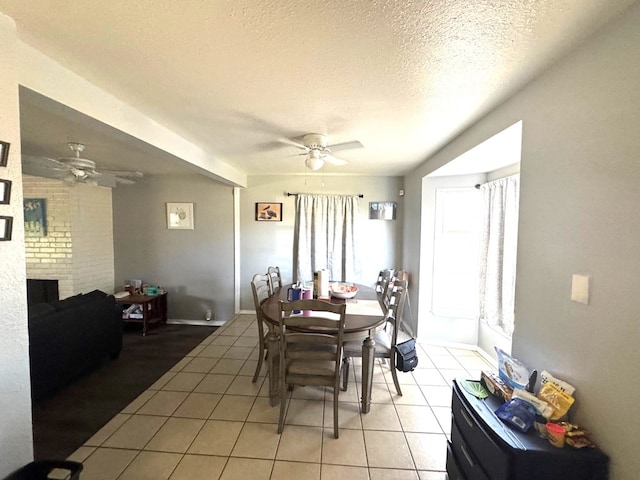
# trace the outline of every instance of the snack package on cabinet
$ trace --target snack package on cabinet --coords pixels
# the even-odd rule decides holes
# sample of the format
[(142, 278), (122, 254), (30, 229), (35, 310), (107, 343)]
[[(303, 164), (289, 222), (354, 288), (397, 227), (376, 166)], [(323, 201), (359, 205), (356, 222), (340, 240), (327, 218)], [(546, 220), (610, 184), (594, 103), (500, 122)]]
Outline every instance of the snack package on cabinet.
[(537, 397), (546, 402), (553, 408), (553, 412), (549, 420), (555, 421), (559, 420), (565, 416), (575, 401), (574, 397), (562, 391), (562, 389), (552, 382), (548, 381), (542, 385), (538, 393)]

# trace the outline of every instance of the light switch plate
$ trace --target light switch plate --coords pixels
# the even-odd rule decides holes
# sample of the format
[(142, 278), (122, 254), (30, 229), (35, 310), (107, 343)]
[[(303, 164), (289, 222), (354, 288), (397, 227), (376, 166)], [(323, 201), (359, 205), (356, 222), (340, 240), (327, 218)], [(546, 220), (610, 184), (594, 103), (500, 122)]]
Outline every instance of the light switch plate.
[(589, 304), (589, 290), (590, 276), (587, 275), (573, 274), (572, 277), (571, 300), (580, 303), (587, 305)]

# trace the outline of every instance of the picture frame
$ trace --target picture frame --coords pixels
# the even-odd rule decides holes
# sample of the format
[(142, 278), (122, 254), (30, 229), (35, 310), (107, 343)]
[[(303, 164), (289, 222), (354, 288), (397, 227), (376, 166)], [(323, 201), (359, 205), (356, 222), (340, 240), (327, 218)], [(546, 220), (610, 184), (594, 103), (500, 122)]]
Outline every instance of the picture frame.
[(9, 180), (0, 179), (0, 204), (9, 204), (10, 200), (11, 188), (12, 182)]
[(170, 203), (166, 203), (167, 229), (181, 229), (194, 230), (194, 204), (185, 202), (172, 202)]
[(12, 236), (13, 217), (9, 216), (0, 216), (0, 241), (10, 241)]
[(382, 220), (396, 220), (397, 202), (369, 202), (369, 219)]
[(0, 141), (0, 167), (6, 167), (8, 162), (8, 157), (10, 144), (8, 142)]
[(268, 202), (257, 202), (255, 205), (255, 220), (258, 221), (277, 222), (282, 221), (282, 203)]
[(26, 198), (23, 200), (24, 210), (24, 224), (25, 236), (30, 237), (40, 237), (47, 236), (47, 226), (46, 203), (46, 199), (42, 198)]

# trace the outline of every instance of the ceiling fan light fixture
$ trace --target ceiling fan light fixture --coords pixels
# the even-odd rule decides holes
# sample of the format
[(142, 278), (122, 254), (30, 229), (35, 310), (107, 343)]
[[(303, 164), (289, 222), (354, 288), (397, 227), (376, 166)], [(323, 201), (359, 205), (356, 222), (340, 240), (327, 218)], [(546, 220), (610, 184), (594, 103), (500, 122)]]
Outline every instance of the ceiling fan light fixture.
[(312, 171), (316, 171), (323, 167), (324, 161), (321, 156), (321, 154), (318, 150), (313, 149), (309, 153), (305, 161), (305, 165)]

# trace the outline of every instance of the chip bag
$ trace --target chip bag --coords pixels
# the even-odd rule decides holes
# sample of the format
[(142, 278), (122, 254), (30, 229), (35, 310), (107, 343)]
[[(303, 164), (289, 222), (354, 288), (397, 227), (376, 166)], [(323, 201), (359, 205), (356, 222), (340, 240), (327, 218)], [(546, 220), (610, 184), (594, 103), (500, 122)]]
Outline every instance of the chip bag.
[(564, 417), (568, 412), (575, 400), (574, 397), (562, 391), (562, 389), (552, 382), (545, 382), (539, 390), (537, 397), (546, 402), (553, 408), (553, 412), (549, 418), (552, 421), (557, 421)]

